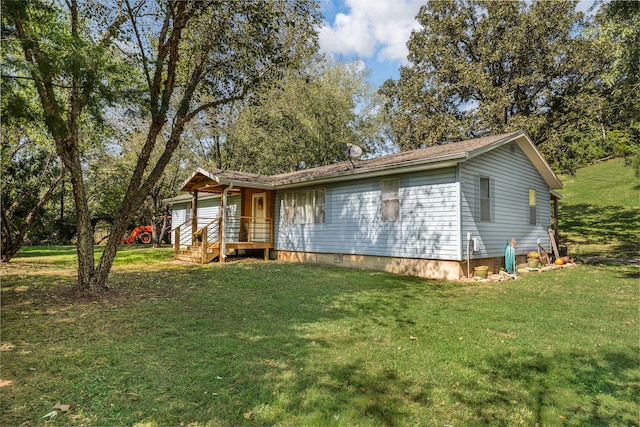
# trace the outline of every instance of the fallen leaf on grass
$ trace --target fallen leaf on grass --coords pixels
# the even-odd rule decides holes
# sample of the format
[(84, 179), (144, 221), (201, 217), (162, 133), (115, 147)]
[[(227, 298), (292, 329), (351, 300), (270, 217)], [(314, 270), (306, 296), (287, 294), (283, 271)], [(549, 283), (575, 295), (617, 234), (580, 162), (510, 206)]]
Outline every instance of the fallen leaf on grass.
[(63, 412), (68, 412), (70, 408), (70, 405), (64, 405), (59, 402), (53, 406), (53, 409), (58, 409)]
[(248, 420), (249, 419), (250, 419), (252, 415), (252, 411), (250, 411), (248, 412), (243, 414), (244, 418)]

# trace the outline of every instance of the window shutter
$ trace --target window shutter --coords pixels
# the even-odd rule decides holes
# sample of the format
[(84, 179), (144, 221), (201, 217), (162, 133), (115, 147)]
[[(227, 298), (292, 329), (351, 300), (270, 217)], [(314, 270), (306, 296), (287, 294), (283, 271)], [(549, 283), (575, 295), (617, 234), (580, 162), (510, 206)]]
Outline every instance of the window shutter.
[(475, 205), (474, 212), (474, 216), (477, 222), (479, 222), (481, 217), (480, 200), (480, 176), (478, 175), (474, 175), (474, 182), (473, 186)]
[(537, 217), (537, 193), (535, 189), (529, 189), (529, 225), (533, 225), (534, 226), (538, 224)]
[(495, 222), (495, 203), (496, 199), (495, 184), (495, 180), (493, 179), (489, 179), (490, 187), (490, 220), (491, 222)]
[(480, 190), (479, 188), (480, 195), (480, 221), (487, 222), (492, 222), (492, 201), (493, 197), (492, 180), (488, 177), (480, 176)]
[(316, 213), (316, 224), (322, 224), (326, 223), (326, 213), (325, 209), (326, 203), (326, 193), (325, 189), (316, 189), (315, 193), (316, 195), (316, 203), (315, 207)]

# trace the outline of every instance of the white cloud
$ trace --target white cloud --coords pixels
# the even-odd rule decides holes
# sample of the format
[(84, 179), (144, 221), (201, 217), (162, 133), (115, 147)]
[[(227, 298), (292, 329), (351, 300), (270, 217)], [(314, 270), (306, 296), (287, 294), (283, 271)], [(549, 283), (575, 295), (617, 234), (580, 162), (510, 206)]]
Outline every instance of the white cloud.
[(420, 27), (415, 18), (424, 0), (344, 0), (348, 13), (337, 13), (332, 23), (324, 22), (319, 32), (319, 39), (322, 50), (327, 53), (337, 55), (354, 55), (364, 58), (369, 58), (377, 53), (377, 60), (389, 60), (405, 63), (408, 51), (406, 45), (412, 30)]

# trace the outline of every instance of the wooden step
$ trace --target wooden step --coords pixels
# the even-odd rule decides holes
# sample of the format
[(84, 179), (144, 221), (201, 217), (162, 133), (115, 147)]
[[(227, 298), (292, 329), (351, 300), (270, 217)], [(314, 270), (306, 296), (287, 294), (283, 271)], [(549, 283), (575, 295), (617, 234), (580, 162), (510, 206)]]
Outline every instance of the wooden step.
[[(185, 248), (181, 247), (180, 251), (194, 252), (201, 253), (201, 248), (196, 246), (186, 246)], [(219, 247), (215, 246), (208, 246), (207, 248), (207, 252), (210, 253), (214, 253), (215, 251), (219, 251)]]
[(201, 262), (201, 258), (198, 254), (198, 256), (193, 256), (182, 254), (175, 254), (173, 259), (184, 261), (195, 263), (199, 263)]
[(197, 263), (208, 263), (212, 261), (219, 256), (220, 252), (218, 248), (208, 248), (207, 252), (203, 260), (202, 254), (200, 250), (181, 250), (177, 253), (174, 254), (174, 259)]

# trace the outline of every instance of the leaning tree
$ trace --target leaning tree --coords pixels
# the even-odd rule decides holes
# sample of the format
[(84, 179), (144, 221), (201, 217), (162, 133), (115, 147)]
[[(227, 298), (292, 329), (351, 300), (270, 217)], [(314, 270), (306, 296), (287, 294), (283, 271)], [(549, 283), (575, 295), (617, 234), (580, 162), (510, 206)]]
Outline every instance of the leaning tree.
[[(186, 124), (207, 110), (249, 97), (266, 84), (279, 78), (282, 72), (316, 49), (316, 30), (319, 16), (316, 1), (272, 0), (255, 1), (217, 0), (188, 1), (170, 0), (122, 0), (115, 2), (71, 0), (48, 2), (37, 0), (4, 0), (2, 4), (2, 42), (18, 44), (24, 55), (24, 66), (15, 70), (16, 78), (29, 80), (37, 93), (44, 121), (72, 184), (77, 221), (78, 286), (82, 290), (104, 290), (120, 242), (129, 224), (164, 170), (181, 141)], [(94, 243), (83, 173), (81, 129), (82, 118), (87, 115), (98, 116), (110, 113), (107, 107), (128, 109), (146, 117), (146, 136), (140, 148), (107, 243), (98, 265), (94, 261)]]

